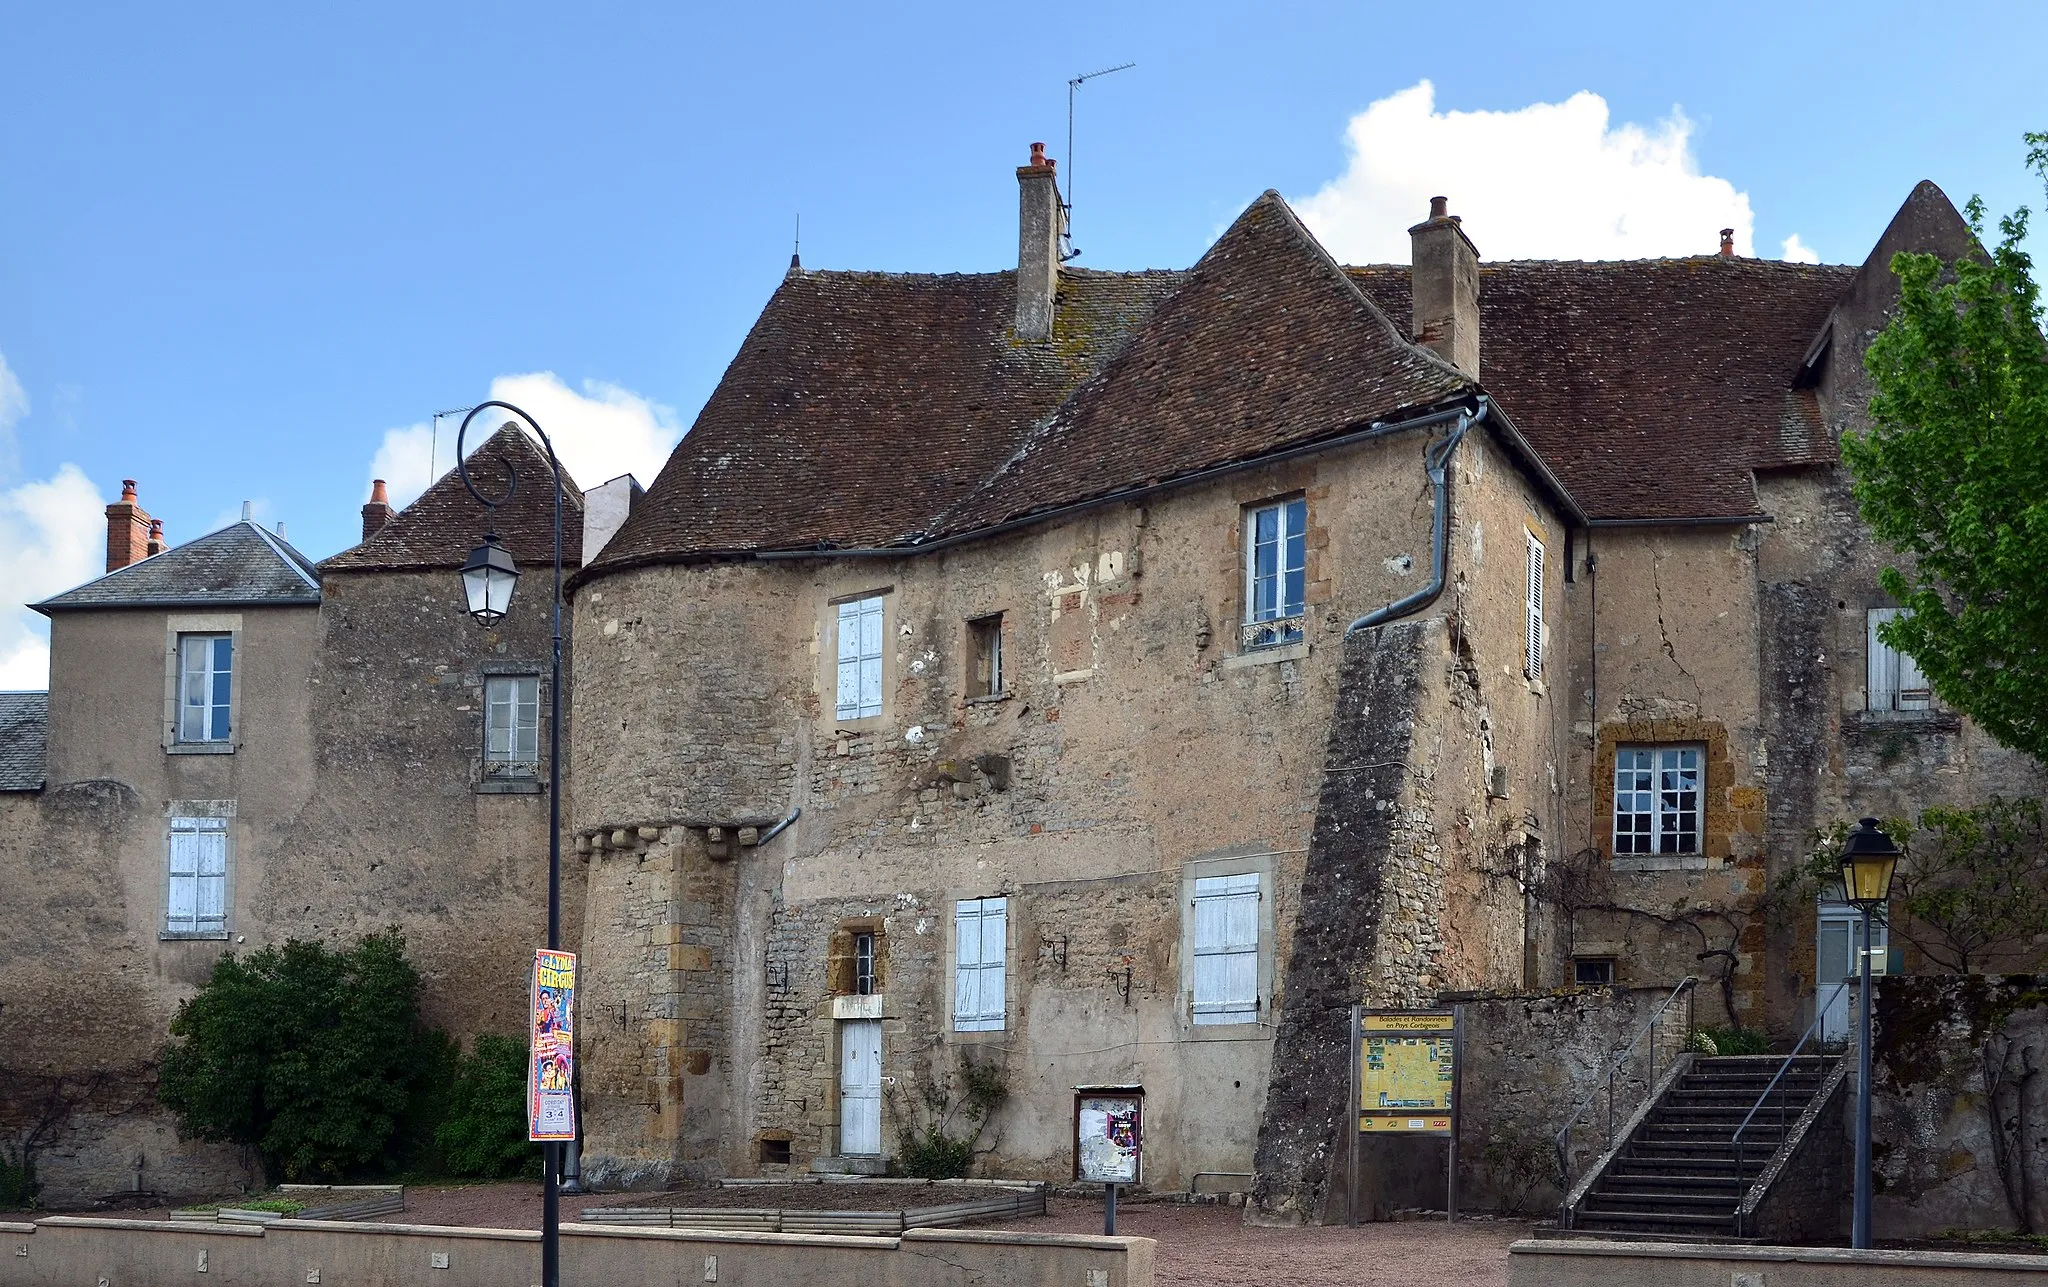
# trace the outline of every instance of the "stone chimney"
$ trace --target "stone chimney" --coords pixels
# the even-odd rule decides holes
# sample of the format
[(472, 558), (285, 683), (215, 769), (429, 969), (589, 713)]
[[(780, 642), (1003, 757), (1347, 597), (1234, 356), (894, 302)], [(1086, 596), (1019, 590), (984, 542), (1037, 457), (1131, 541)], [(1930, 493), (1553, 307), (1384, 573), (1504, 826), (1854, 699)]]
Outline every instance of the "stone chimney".
[(124, 481), (120, 500), (105, 509), (108, 527), (106, 571), (110, 573), (139, 561), (151, 554), (152, 519), (137, 503), (136, 481), (129, 479)]
[(1020, 188), (1020, 231), (1015, 320), (1015, 333), (1022, 340), (1042, 340), (1051, 337), (1060, 260), (1060, 236), (1064, 229), (1064, 213), (1057, 185), (1055, 161), (1044, 155), (1044, 143), (1033, 142), (1029, 164), (1016, 170)]
[(1719, 256), (1731, 259), (1735, 257), (1734, 236), (1735, 232), (1734, 228), (1725, 228), (1720, 231), (1720, 241)]
[(623, 526), (645, 493), (644, 489), (630, 472), (586, 490), (581, 551), (581, 562), (586, 565), (592, 562)]
[(362, 540), (369, 541), (394, 515), (394, 510), (389, 503), (385, 479), (373, 479), (370, 501), (362, 507)]
[(1431, 350), (1474, 380), (1480, 377), (1479, 276), (1476, 248), (1462, 231), (1460, 217), (1447, 214), (1447, 197), (1431, 197), (1429, 220), (1410, 228), (1412, 255), (1411, 281), (1413, 339)]

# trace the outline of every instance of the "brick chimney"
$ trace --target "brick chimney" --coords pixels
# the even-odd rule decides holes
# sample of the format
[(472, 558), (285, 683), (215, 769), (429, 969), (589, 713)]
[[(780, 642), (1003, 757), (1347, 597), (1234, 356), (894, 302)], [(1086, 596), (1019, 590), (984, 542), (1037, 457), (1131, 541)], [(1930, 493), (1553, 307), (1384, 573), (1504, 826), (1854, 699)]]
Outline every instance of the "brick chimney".
[(1020, 188), (1020, 232), (1015, 321), (1015, 333), (1022, 340), (1043, 340), (1051, 336), (1060, 260), (1060, 236), (1064, 228), (1064, 213), (1056, 181), (1056, 162), (1044, 155), (1044, 143), (1032, 143), (1029, 165), (1016, 169)]
[[(154, 552), (150, 547), (153, 520), (137, 503), (136, 481), (129, 479), (124, 481), (120, 501), (105, 507), (108, 529), (106, 571), (112, 572), (137, 562)], [(160, 540), (160, 527), (157, 531)]]
[(370, 501), (362, 507), (362, 539), (368, 542), (394, 515), (394, 511), (389, 503), (385, 479), (373, 479)]
[(1413, 338), (1476, 381), (1480, 374), (1479, 275), (1476, 248), (1462, 231), (1460, 217), (1447, 214), (1447, 197), (1431, 197), (1429, 219), (1410, 228), (1412, 255), (1411, 277)]

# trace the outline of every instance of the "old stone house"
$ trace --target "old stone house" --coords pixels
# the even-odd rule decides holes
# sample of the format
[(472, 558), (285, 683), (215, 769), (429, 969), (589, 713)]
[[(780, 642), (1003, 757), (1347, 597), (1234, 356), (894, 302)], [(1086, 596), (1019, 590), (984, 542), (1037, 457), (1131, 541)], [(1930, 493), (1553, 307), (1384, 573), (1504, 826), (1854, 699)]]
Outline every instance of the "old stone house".
[[(2038, 771), (1929, 698), (1906, 660), (1873, 643), (1883, 559), (1857, 521), (1835, 445), (1863, 416), (1862, 349), (1884, 319), (1896, 249), (1964, 253), (1970, 233), (1938, 188), (1919, 185), (1861, 267), (1803, 266), (1718, 255), (1624, 263), (1488, 262), (1442, 204), (1413, 228), (1413, 266), (1339, 266), (1272, 192), (1253, 202), (1192, 269), (1120, 273), (1065, 266), (1056, 169), (1039, 154), (1019, 172), (1018, 268), (979, 275), (788, 271), (701, 415), (643, 498), (629, 478), (575, 493), (565, 921), (581, 948), (584, 1174), (602, 1185), (697, 1175), (879, 1170), (973, 1064), (1010, 1092), (977, 1142), (988, 1174), (1068, 1176), (1074, 1087), (1142, 1085), (1152, 1187), (1246, 1190), (1278, 1221), (1323, 1216), (1345, 1077), (1341, 1019), (1349, 1004), (1418, 1005), (1452, 994), (1703, 980), (1700, 1017), (1796, 1033), (1850, 961), (1838, 909), (1764, 915), (1760, 898), (1821, 825), (1863, 814), (2042, 789)], [(0, 858), (49, 874), (0, 911), (38, 1072), (55, 1079), (111, 1061), (140, 1077), (172, 1009), (223, 946), (401, 925), (427, 976), (428, 1017), (456, 1032), (517, 1031), (526, 955), (540, 937), (546, 805), (533, 761), (547, 734), (534, 690), (548, 651), (541, 595), (485, 633), (463, 615), (453, 570), (494, 524), (525, 568), (546, 563), (545, 464), (511, 431), (482, 448), (527, 479), (510, 510), (487, 516), (451, 474), (395, 518), (373, 497), (360, 546), (315, 566), (247, 524), (156, 554), (53, 602), (53, 693), (0, 699)], [(180, 1145), (142, 1104), (107, 1104), (45, 1176), (90, 1193), (142, 1155), (147, 1188), (199, 1188), (233, 1161)], [(176, 745), (184, 637), (229, 636), (231, 757)], [(227, 836), (217, 922), (182, 938), (167, 923), (181, 818)], [(292, 598), (193, 602), (217, 548), (244, 554)], [(147, 517), (113, 507), (121, 541), (148, 540)], [(110, 603), (148, 580), (173, 598)]]
[(1272, 1219), (1315, 1218), (1343, 1089), (1343, 1007), (1425, 1003), (1450, 992), (1703, 979), (1701, 1019), (1797, 1031), (1849, 963), (1838, 910), (1765, 917), (1760, 896), (1834, 819), (2041, 787), (2038, 771), (1930, 700), (1906, 660), (1874, 644), (1879, 565), (1838, 468), (1838, 436), (1863, 415), (1862, 349), (1884, 318), (1896, 249), (1964, 253), (1970, 232), (1933, 184), (1917, 187), (1862, 267), (1806, 266), (1717, 255), (1628, 263), (1486, 262), (1441, 202), (1413, 230), (1413, 267), (1340, 267), (1270, 192), (1186, 272), (1101, 273), (1062, 267), (1056, 172), (1039, 154), (1021, 170), (1018, 269), (937, 276), (790, 269), (693, 428), (614, 542), (576, 577), (575, 830), (587, 871), (586, 1173), (621, 1183), (689, 1173), (875, 1168), (971, 1063), (997, 1068), (1012, 1096), (979, 1140), (991, 1172), (1067, 1175), (1074, 1086), (1143, 1084), (1150, 1183), (1171, 1188), (1258, 1186)]

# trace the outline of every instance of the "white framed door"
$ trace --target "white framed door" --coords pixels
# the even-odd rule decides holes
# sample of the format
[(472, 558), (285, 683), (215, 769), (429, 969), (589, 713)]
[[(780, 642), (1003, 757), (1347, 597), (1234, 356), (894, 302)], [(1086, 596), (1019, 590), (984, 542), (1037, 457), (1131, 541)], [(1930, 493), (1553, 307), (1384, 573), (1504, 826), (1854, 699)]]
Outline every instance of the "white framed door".
[[(1841, 1041), (1849, 1038), (1852, 1018), (1849, 987), (1842, 986), (1860, 979), (1861, 912), (1847, 904), (1822, 903), (1819, 908), (1816, 938), (1816, 1007), (1822, 1018), (1819, 1035), (1822, 1041)], [(1884, 975), (1888, 950), (1887, 926), (1875, 920), (1871, 926), (1872, 976)]]
[(840, 1022), (841, 1051), (840, 1072), (840, 1153), (844, 1156), (875, 1156), (881, 1154), (881, 1022), (877, 1020), (844, 1020)]

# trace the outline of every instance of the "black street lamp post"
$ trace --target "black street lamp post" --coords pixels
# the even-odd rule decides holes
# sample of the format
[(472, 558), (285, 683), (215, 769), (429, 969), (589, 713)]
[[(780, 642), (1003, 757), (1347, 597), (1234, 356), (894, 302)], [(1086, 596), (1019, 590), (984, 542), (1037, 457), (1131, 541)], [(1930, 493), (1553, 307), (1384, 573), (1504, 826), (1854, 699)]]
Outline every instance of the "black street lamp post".
[[(495, 407), (517, 415), (534, 430), (547, 453), (553, 490), (552, 645), (549, 684), (548, 836), (549, 846), (547, 923), (547, 948), (560, 949), (560, 680), (562, 645), (562, 471), (549, 438), (530, 414), (507, 402), (490, 400), (473, 407), (460, 425), (456, 449), (459, 475), (471, 495), (492, 512), (512, 500), (518, 477), (509, 459), (505, 463), (508, 479), (505, 493), (494, 500), (478, 490), (468, 473), (462, 444), (468, 427), (478, 414)], [(461, 578), (469, 611), (481, 626), (493, 627), (505, 616), (520, 572), (493, 529), (462, 569)], [(544, 1173), (541, 1287), (559, 1287), (559, 1200), (563, 1152), (561, 1142), (544, 1142)]]
[(1872, 996), (1871, 931), (1873, 913), (1886, 904), (1900, 851), (1875, 818), (1865, 817), (1849, 833), (1839, 862), (1845, 899), (1861, 912), (1862, 941), (1860, 959), (1858, 1079), (1852, 1247), (1866, 1250), (1872, 1246), (1871, 1215)]

